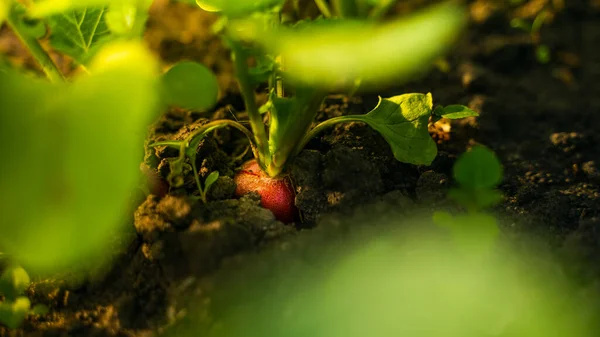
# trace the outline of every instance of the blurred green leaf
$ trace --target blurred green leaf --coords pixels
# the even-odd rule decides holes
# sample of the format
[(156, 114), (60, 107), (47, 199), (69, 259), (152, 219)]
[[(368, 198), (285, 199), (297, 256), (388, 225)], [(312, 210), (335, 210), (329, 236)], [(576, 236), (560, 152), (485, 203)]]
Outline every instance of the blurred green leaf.
[(152, 3), (152, 0), (123, 0), (120, 2), (116, 2), (111, 4), (105, 16), (106, 23), (112, 33), (133, 38), (139, 38), (143, 37), (146, 22), (148, 18), (148, 10)]
[(8, 0), (0, 0), (0, 24), (2, 24), (6, 18), (8, 14)]
[(166, 103), (172, 105), (187, 109), (200, 110), (206, 110), (214, 106), (217, 102), (219, 89), (217, 78), (210, 70), (200, 63), (189, 61), (183, 61), (176, 64), (167, 71), (162, 77), (162, 86)]
[(31, 281), (29, 276), (27, 272), (21, 267), (17, 266), (9, 266), (3, 273), (0, 277), (0, 294), (4, 295), (8, 300), (12, 301), (16, 300), (20, 296), (24, 294), (24, 293), (30, 285)]
[(4, 218), (0, 225), (0, 248), (29, 270), (39, 272), (53, 272), (84, 263), (92, 265), (106, 254), (105, 250), (115, 234), (126, 222), (130, 193), (138, 184), (140, 159), (143, 155), (143, 144), (147, 126), (156, 115), (158, 65), (151, 53), (139, 42), (121, 42), (106, 46), (94, 59), (89, 69), (93, 75), (76, 79), (72, 84), (52, 84), (8, 72), (0, 78), (0, 143), (13, 145), (16, 150), (7, 152), (0, 170), (0, 211)]
[(203, 10), (213, 12), (222, 12), (227, 15), (232, 16), (248, 15), (255, 12), (283, 5), (286, 0), (196, 0), (197, 5)]
[(453, 119), (459, 119), (469, 117), (475, 117), (479, 116), (479, 114), (465, 106), (461, 105), (449, 105), (439, 109), (435, 109), (434, 114), (444, 118)]
[(454, 179), (465, 188), (472, 190), (490, 189), (496, 187), (500, 182), (502, 178), (502, 166), (494, 152), (483, 146), (475, 146), (469, 151), (462, 154), (457, 160), (453, 169)]
[(364, 86), (397, 84), (425, 71), (451, 44), (458, 36), (465, 22), (465, 14), (461, 6), (449, 3), (436, 6), (401, 20), (385, 24), (376, 24), (369, 22), (342, 20), (319, 20), (292, 28), (280, 26), (274, 29), (265, 26), (258, 20), (239, 20), (231, 22), (230, 30), (237, 38), (258, 43), (273, 55), (281, 55), (285, 63), (285, 72), (290, 80), (311, 86), (320, 86), (328, 88), (351, 88), (357, 79), (361, 79)]
[(132, 1), (130, 0), (36, 0), (29, 7), (29, 15), (36, 18), (47, 17), (62, 14), (67, 14), (72, 11), (76, 11), (78, 12), (90, 7), (104, 7), (113, 4), (118, 4), (124, 1)]
[(368, 113), (359, 118), (381, 134), (390, 145), (395, 158), (402, 162), (420, 165), (429, 165), (437, 154), (437, 147), (428, 132), (428, 122), (432, 108), (432, 99), (431, 94), (418, 94), (405, 94), (384, 99), (380, 99), (378, 106)]
[(12, 7), (13, 14), (16, 20), (17, 20), (22, 32), (24, 32), (30, 36), (37, 39), (44, 37), (47, 33), (47, 29), (45, 24), (42, 20), (33, 18), (29, 18), (27, 15), (27, 8), (22, 4), (17, 2), (13, 2)]
[(29, 313), (29, 310), (31, 305), (30, 300), (26, 297), (18, 297), (15, 302), (7, 301), (0, 303), (0, 322), (6, 326), (11, 329), (15, 329), (19, 327), (25, 319)]
[(34, 315), (40, 315), (42, 316), (48, 314), (48, 313), (50, 310), (48, 306), (42, 304), (38, 304), (31, 308), (31, 309), (30, 313)]
[(105, 14), (108, 10), (103, 7), (91, 7), (78, 10), (72, 10), (48, 17), (48, 21), (51, 31), (50, 41), (53, 48), (72, 57), (76, 61), (80, 64), (86, 64), (102, 44), (111, 39), (111, 34), (105, 21)]
[(205, 191), (209, 191), (210, 187), (216, 182), (219, 177), (219, 172), (217, 171), (212, 171), (206, 179), (205, 178), (204, 189)]

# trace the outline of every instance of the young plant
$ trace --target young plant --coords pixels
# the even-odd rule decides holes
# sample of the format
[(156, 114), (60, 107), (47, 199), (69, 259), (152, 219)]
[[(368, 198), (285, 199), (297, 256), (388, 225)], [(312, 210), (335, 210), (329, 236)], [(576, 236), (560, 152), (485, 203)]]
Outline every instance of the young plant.
[(25, 270), (18, 266), (12, 265), (7, 267), (0, 277), (0, 295), (4, 296), (4, 301), (0, 302), (0, 324), (12, 329), (18, 328), (29, 314), (38, 315), (42, 315), (48, 312), (48, 308), (43, 305), (37, 305), (32, 308), (31, 303), (28, 297), (23, 295), (31, 283), (29, 276)]
[[(378, 105), (366, 115), (352, 115), (336, 117), (313, 126), (314, 119), (327, 93), (357, 91), (361, 88), (370, 89), (407, 79), (425, 69), (455, 38), (463, 24), (463, 12), (461, 8), (450, 4), (441, 5), (402, 20), (381, 24), (364, 18), (368, 8), (390, 8), (390, 1), (335, 1), (335, 11), (331, 11), (324, 2), (318, 2), (325, 18), (303, 21), (290, 25), (280, 22), (282, 0), (243, 1), (202, 0), (197, 3), (206, 10), (221, 12), (222, 18), (215, 27), (231, 50), (236, 75), (249, 119), (250, 129), (234, 120), (217, 120), (200, 127), (183, 142), (158, 142), (151, 146), (170, 146), (180, 150), (180, 157), (171, 162), (171, 182), (183, 172), (183, 163), (187, 154), (191, 161), (199, 140), (212, 130), (227, 126), (236, 128), (248, 137), (254, 157), (240, 172), (238, 194), (254, 191), (260, 194), (263, 206), (270, 208), (280, 220), (289, 221), (295, 203), (286, 172), (288, 165), (312, 139), (325, 129), (339, 123), (362, 122), (377, 130), (388, 142), (397, 160), (418, 165), (429, 165), (437, 154), (436, 146), (428, 133), (428, 122), (442, 117), (459, 118), (478, 115), (467, 107), (454, 105), (434, 109), (431, 94), (407, 94), (380, 99)], [(262, 106), (258, 106), (255, 95), (256, 87), (266, 81), (270, 99)]]
[(449, 191), (448, 197), (467, 209), (467, 213), (454, 216), (444, 211), (438, 211), (434, 213), (433, 219), (436, 224), (450, 231), (458, 249), (471, 253), (475, 251), (486, 252), (492, 247), (499, 233), (497, 221), (492, 215), (484, 212), (485, 209), (501, 201), (502, 195), (496, 188), (502, 179), (502, 167), (494, 152), (483, 146), (476, 146), (460, 156), (453, 167), (453, 175), (458, 185)]
[(547, 44), (541, 43), (541, 37), (540, 33), (542, 26), (551, 20), (553, 15), (550, 9), (546, 8), (539, 12), (531, 22), (521, 18), (513, 18), (510, 23), (511, 27), (522, 30), (530, 35), (531, 42), (535, 47), (535, 57), (539, 63), (546, 64), (551, 61), (551, 51)]

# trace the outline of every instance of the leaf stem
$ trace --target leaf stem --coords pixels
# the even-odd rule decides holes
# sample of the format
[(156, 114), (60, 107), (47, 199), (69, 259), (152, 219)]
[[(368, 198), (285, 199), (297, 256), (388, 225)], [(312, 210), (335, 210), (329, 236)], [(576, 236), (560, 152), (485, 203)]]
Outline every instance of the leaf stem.
[(385, 15), (391, 8), (395, 3), (395, 0), (388, 0), (386, 1), (382, 1), (377, 4), (372, 10), (369, 14), (369, 19), (375, 20), (379, 19)]
[(358, 8), (356, 0), (333, 0), (333, 4), (339, 18), (354, 18), (358, 16)]
[(316, 5), (325, 18), (329, 18), (332, 16), (331, 11), (327, 3), (323, 0), (314, 0)]
[(264, 166), (265, 162), (269, 160), (268, 139), (263, 120), (258, 108), (254, 91), (249, 73), (246, 56), (241, 47), (238, 43), (229, 39), (229, 43), (232, 49), (232, 58), (236, 75), (240, 89), (245, 105), (253, 135), (252, 134), (248, 137), (253, 140), (256, 148), (254, 153), (258, 160), (258, 162)]
[(318, 134), (327, 128), (339, 123), (356, 122), (364, 122), (364, 115), (348, 115), (346, 116), (340, 116), (329, 119), (322, 122), (313, 128), (303, 137), (298, 146), (294, 155), (297, 155), (308, 143), (308, 142)]
[(43, 71), (51, 82), (64, 82), (65, 78), (47, 52), (42, 47), (37, 39), (27, 34), (26, 30), (22, 25), (15, 9), (15, 5), (13, 5), (9, 11), (7, 19), (7, 22), (9, 26), (15, 34), (29, 50), (31, 54), (39, 64)]

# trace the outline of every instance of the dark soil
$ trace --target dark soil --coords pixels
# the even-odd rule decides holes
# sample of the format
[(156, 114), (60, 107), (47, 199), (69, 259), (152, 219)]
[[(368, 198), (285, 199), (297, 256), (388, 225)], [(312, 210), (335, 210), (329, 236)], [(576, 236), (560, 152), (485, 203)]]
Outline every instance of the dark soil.
[[(220, 130), (200, 144), (197, 163), (203, 177), (217, 169), (221, 174), (205, 205), (189, 197), (196, 189), (190, 174), (182, 188), (172, 190), (165, 196), (150, 195), (142, 199), (134, 215), (135, 232), (126, 251), (120, 251), (110, 272), (77, 283), (60, 279), (35, 282), (28, 292), (33, 303), (45, 303), (51, 307), (49, 315), (29, 318), (21, 329), (12, 332), (0, 327), (0, 336), (152, 336), (186, 316), (188, 303), (200, 303), (207, 311), (211, 289), (217, 287), (215, 275), (235, 280), (238, 267), (265, 269), (273, 256), (261, 258), (263, 251), (293, 246), (300, 259), (320, 258), (310, 247), (328, 245), (333, 249), (344, 244), (345, 233), (365, 226), (375, 215), (397, 223), (411, 215), (455, 207), (446, 198), (446, 191), (452, 184), (451, 170), (456, 156), (475, 144), (483, 144), (496, 151), (506, 171), (500, 188), (506, 198), (492, 210), (501, 221), (504, 236), (516, 242), (534, 242), (547, 248), (572, 281), (586, 289), (597, 289), (600, 279), (600, 90), (596, 84), (600, 81), (600, 6), (594, 1), (569, 1), (542, 30), (539, 41), (552, 49), (552, 60), (546, 65), (535, 60), (535, 47), (528, 35), (510, 27), (510, 19), (516, 15), (530, 17), (542, 0), (510, 9), (500, 1), (470, 1), (472, 20), (466, 35), (448, 56), (449, 72), (436, 68), (417, 81), (381, 93), (370, 93), (352, 98), (333, 96), (327, 98), (318, 118), (367, 112), (376, 104), (378, 94), (386, 97), (408, 92), (432, 92), (436, 104), (465, 104), (480, 112), (481, 116), (430, 128), (439, 145), (439, 156), (430, 166), (417, 167), (395, 161), (386, 142), (375, 131), (359, 123), (338, 125), (311, 142), (291, 166), (291, 176), (297, 191), (296, 203), (304, 221), (289, 226), (275, 220), (271, 212), (260, 207), (257, 194), (235, 199), (232, 175), (243, 160), (244, 140), (236, 131)], [(181, 4), (171, 4), (155, 8), (148, 26), (147, 40), (166, 64), (187, 58), (206, 64), (217, 73), (222, 90), (219, 105), (210, 113), (171, 110), (150, 129), (149, 141), (180, 138), (212, 118), (244, 118), (243, 105), (237, 90), (226, 48), (208, 30), (215, 16)], [(169, 172), (168, 159), (177, 155), (176, 151), (160, 148), (148, 152), (143, 166), (165, 178)], [(273, 267), (294, 266), (294, 255), (287, 253)], [(397, 11), (404, 12), (410, 2), (402, 2)]]

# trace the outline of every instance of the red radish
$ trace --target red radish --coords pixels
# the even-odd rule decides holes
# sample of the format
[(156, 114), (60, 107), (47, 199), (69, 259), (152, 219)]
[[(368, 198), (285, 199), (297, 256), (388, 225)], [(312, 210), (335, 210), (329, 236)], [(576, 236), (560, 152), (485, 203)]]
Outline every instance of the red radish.
[(277, 178), (273, 178), (264, 173), (255, 159), (253, 159), (243, 164), (240, 171), (235, 175), (234, 180), (237, 186), (235, 193), (238, 197), (251, 192), (257, 192), (261, 198), (261, 204), (264, 208), (268, 209), (274, 214), (276, 219), (285, 223), (289, 223), (293, 222), (298, 214), (298, 211), (295, 205), (295, 194), (290, 181), (288, 177)]

